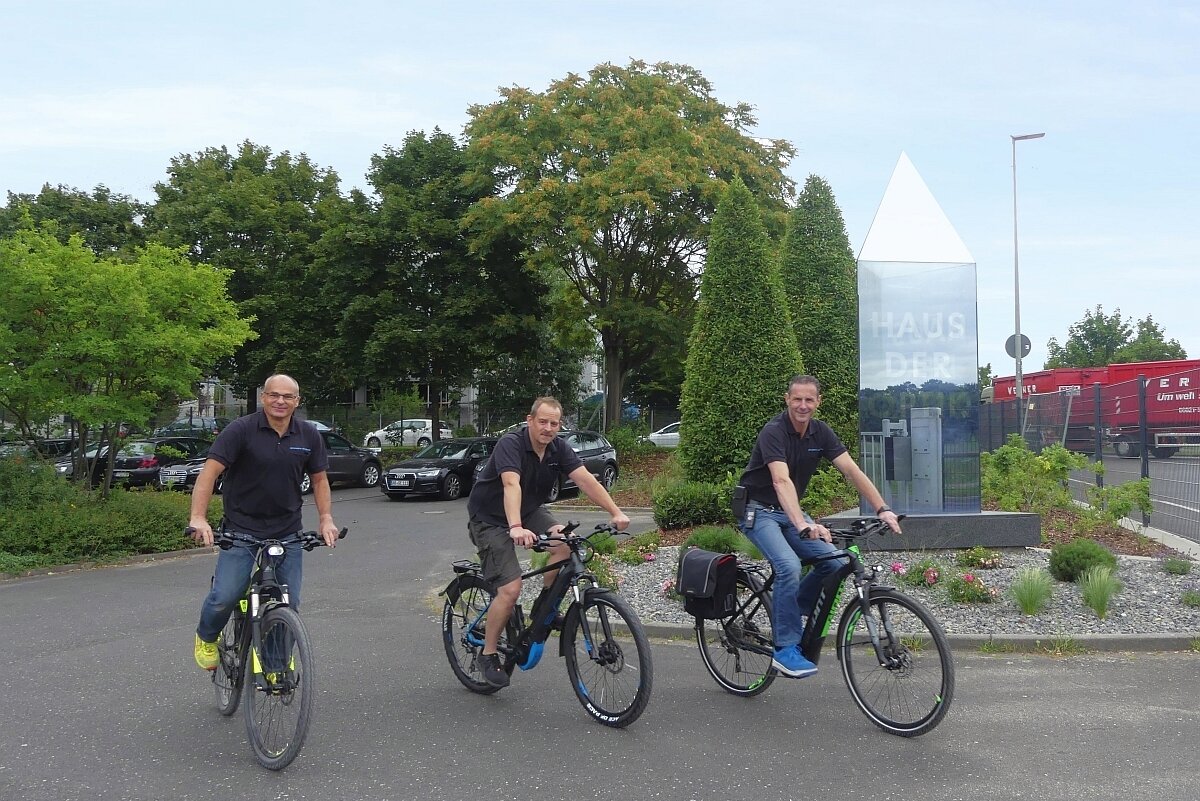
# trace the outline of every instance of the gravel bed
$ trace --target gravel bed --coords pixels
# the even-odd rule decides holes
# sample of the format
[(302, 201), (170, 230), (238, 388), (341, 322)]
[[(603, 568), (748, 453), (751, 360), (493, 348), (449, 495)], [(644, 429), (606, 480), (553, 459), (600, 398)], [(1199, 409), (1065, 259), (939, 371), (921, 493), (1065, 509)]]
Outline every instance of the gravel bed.
[[(1191, 572), (1181, 577), (1165, 572), (1158, 558), (1119, 556), (1117, 574), (1124, 587), (1111, 601), (1106, 619), (1101, 620), (1082, 600), (1076, 584), (1054, 581), (1052, 598), (1037, 616), (1025, 616), (1005, 592), (1020, 569), (1029, 566), (1048, 568), (1049, 551), (1031, 549), (999, 549), (1002, 565), (997, 568), (972, 570), (989, 587), (997, 588), (1001, 594), (993, 603), (951, 603), (940, 588), (913, 588), (892, 579), (889, 565), (896, 561), (908, 566), (923, 558), (935, 558), (943, 564), (942, 581), (956, 570), (954, 551), (893, 552), (883, 551), (865, 554), (865, 561), (889, 567), (883, 581), (920, 600), (932, 611), (948, 634), (1046, 635), (1193, 634), (1200, 636), (1200, 607), (1188, 607), (1180, 601), (1186, 591), (1200, 592), (1200, 565), (1194, 565)], [(631, 602), (643, 622), (692, 625), (693, 619), (684, 613), (681, 601), (663, 597), (663, 583), (674, 580), (679, 547), (660, 547), (654, 561), (632, 566), (613, 560), (613, 572), (619, 577), (621, 594)]]

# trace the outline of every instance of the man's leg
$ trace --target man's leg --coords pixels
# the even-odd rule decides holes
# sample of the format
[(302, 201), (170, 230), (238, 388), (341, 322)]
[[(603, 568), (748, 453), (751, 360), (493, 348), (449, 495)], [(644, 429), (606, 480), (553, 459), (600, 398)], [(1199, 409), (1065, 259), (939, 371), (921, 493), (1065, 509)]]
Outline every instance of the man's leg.
[(500, 664), (497, 652), (499, 640), (519, 597), (521, 588), (521, 568), (516, 556), (515, 547), (506, 529), (472, 518), (469, 522), (469, 534), (479, 553), (482, 569), (483, 578), (496, 588), (496, 593), (488, 609), (485, 630), (484, 644), (479, 660), (479, 667), (485, 681), (495, 687), (506, 687), (510, 680)]
[(797, 605), (789, 600), (795, 598), (800, 585), (800, 559), (783, 533), (783, 527), (792, 528), (783, 512), (770, 512), (758, 505), (754, 524), (746, 535), (771, 563), (775, 576), (773, 588), (773, 632), (776, 649), (783, 650), (798, 645), (801, 639), (803, 622)]
[(202, 669), (213, 670), (217, 668), (218, 656), (215, 643), (221, 631), (225, 626), (234, 607), (245, 593), (253, 566), (253, 554), (246, 548), (235, 546), (219, 551), (210, 591), (203, 602), (194, 645), (194, 659)]
[[(807, 616), (811, 614), (824, 579), (835, 573), (849, 561), (843, 557), (814, 562), (809, 571), (799, 583), (796, 598), (798, 613)], [(802, 559), (810, 559), (834, 552), (837, 548), (824, 540), (816, 539), (801, 535), (793, 529), (785, 533), (794, 551)]]

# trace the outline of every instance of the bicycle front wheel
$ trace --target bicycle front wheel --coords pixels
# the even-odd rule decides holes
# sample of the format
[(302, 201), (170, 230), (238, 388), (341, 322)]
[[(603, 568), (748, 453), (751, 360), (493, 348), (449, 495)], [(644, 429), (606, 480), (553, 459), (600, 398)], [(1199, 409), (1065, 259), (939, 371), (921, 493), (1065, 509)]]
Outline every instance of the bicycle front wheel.
[[(955, 684), (954, 666), (948, 642), (940, 625), (928, 610), (917, 601), (892, 589), (872, 589), (867, 615), (856, 602), (847, 607), (839, 623), (837, 652), (844, 678), (855, 702), (871, 721), (887, 732), (911, 738), (926, 733), (938, 725), (948, 711), (952, 701)], [(880, 650), (877, 654), (871, 638), (872, 628), (878, 634)]]
[(240, 704), (242, 684), (242, 655), (239, 651), (239, 641), (245, 616), (239, 608), (235, 608), (217, 640), (219, 662), (212, 675), (218, 710), (224, 716), (232, 716)]
[[(444, 648), (452, 670), (457, 679), (471, 691), (482, 694), (492, 694), (500, 689), (489, 684), (484, 680), (477, 662), (483, 646), (487, 611), (494, 597), (491, 587), (480, 577), (473, 575), (462, 575), (446, 591), (442, 619), (442, 631)], [(501, 635), (499, 653), (507, 651), (508, 640), (513, 634), (510, 626), (506, 626), (505, 633)], [(506, 658), (503, 662), (510, 675), (513, 667)]]
[(575, 693), (588, 714), (604, 725), (620, 728), (630, 725), (641, 715), (649, 701), (653, 680), (653, 669), (648, 641), (637, 615), (624, 599), (615, 594), (606, 592), (592, 595), (570, 611), (562, 633), (567, 670)]
[(261, 623), (261, 654), (251, 651), (251, 673), (245, 680), (245, 718), (247, 733), (255, 755), (261, 765), (271, 770), (280, 770), (292, 762), (299, 753), (308, 732), (315, 685), (314, 665), (307, 631), (299, 615), (289, 607), (276, 607), (266, 612)]
[(721, 619), (697, 619), (696, 638), (704, 665), (719, 685), (729, 693), (749, 698), (764, 691), (776, 680), (777, 672), (772, 666), (773, 641), (772, 636), (770, 595), (761, 592), (761, 580), (755, 575), (739, 569), (736, 581), (737, 605), (734, 615)]

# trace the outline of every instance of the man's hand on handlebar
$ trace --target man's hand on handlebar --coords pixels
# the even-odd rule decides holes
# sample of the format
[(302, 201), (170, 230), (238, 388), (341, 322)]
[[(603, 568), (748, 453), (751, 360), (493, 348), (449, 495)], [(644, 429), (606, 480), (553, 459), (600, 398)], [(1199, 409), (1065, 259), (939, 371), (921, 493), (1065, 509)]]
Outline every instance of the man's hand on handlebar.
[(899, 522), (900, 517), (896, 515), (896, 513), (889, 509), (882, 512), (878, 515), (878, 518), (889, 526), (894, 533), (900, 534), (902, 531)]
[(618, 509), (618, 513), (611, 517), (611, 525), (618, 531), (624, 531), (630, 526), (630, 518), (622, 511)]
[(807, 533), (810, 538), (823, 540), (829, 543), (832, 543), (832, 535), (827, 527), (815, 522), (807, 528)]
[(193, 518), (189, 524), (188, 531), (196, 543), (205, 547), (210, 547), (214, 544), (213, 530), (205, 518)]
[(537, 535), (532, 531), (523, 527), (514, 527), (509, 530), (509, 535), (514, 544), (526, 548), (530, 548), (537, 543)]

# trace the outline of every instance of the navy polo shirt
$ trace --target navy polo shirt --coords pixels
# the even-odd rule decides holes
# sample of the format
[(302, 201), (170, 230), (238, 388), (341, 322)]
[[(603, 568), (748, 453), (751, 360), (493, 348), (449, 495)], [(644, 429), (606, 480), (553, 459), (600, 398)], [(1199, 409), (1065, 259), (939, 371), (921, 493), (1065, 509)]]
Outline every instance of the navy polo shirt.
[(571, 473), (583, 464), (577, 455), (563, 439), (557, 436), (547, 445), (543, 458), (539, 460), (530, 439), (528, 427), (502, 436), (471, 490), (468, 502), (468, 511), (471, 516), (491, 525), (507, 527), (508, 523), (504, 510), (502, 472), (515, 472), (520, 476), (521, 496), (520, 514), (523, 522), (547, 500), (550, 490), (561, 477)]
[(314, 475), (328, 470), (328, 459), (323, 438), (316, 428), (292, 417), (285, 433), (280, 437), (271, 426), (264, 411), (260, 410), (235, 420), (222, 430), (206, 456), (226, 466), (222, 495), (226, 524), (231, 529), (263, 538), (282, 536), (302, 530), (301, 510), (303, 501), (300, 487), (303, 474)]
[(785, 411), (768, 422), (759, 433), (747, 467), (739, 483), (747, 488), (748, 498), (769, 506), (781, 506), (772, 481), (768, 464), (779, 461), (786, 462), (790, 476), (796, 488), (798, 498), (802, 498), (809, 482), (816, 470), (822, 457), (832, 460), (848, 450), (829, 426), (819, 419), (811, 419), (804, 435), (797, 434)]

